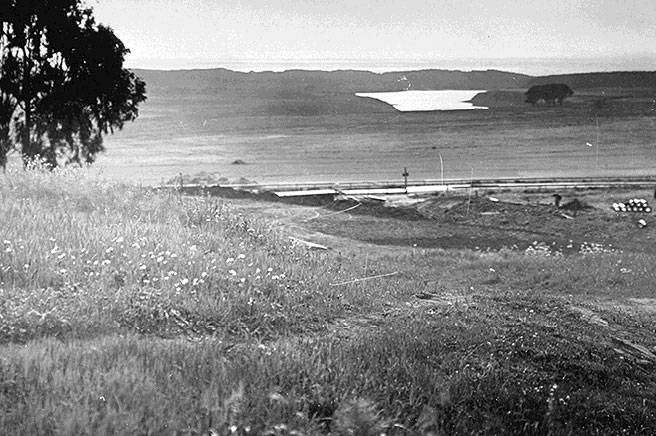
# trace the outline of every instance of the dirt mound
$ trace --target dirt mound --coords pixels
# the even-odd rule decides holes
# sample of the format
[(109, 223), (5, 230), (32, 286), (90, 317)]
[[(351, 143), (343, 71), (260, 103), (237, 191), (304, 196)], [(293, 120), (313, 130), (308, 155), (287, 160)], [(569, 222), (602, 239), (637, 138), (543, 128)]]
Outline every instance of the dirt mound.
[(555, 206), (540, 204), (527, 204), (496, 201), (486, 197), (475, 197), (470, 199), (464, 199), (454, 202), (452, 198), (448, 201), (441, 199), (436, 199), (425, 202), (418, 207), (418, 211), (427, 217), (434, 218), (439, 217), (448, 220), (459, 220), (478, 221), (482, 220), (490, 222), (508, 223), (512, 222), (519, 223), (527, 223), (527, 218), (546, 217), (552, 217), (558, 213)]
[(564, 219), (561, 212), (554, 204), (505, 202), (489, 197), (475, 197), (471, 198), (461, 198), (457, 201), (453, 198), (436, 198), (421, 204), (418, 208), (419, 212), (437, 222), (441, 228), (450, 228), (450, 244), (446, 244), (447, 248), (459, 241), (463, 248), (489, 249), (493, 250), (510, 247), (521, 250), (545, 246), (551, 251), (566, 253), (574, 251), (578, 248), (577, 238), (571, 238), (571, 220)]
[(580, 200), (576, 198), (562, 205), (561, 208), (562, 209), (570, 211), (581, 211), (587, 209), (592, 209), (592, 206), (591, 206)]

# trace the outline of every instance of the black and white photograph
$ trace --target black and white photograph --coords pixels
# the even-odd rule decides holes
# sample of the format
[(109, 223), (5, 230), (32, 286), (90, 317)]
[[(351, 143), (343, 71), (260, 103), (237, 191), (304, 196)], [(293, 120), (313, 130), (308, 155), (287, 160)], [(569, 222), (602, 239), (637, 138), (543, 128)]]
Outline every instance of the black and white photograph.
[(656, 3), (647, 0), (0, 0), (0, 435), (343, 436), (556, 435), (655, 435), (656, 427)]

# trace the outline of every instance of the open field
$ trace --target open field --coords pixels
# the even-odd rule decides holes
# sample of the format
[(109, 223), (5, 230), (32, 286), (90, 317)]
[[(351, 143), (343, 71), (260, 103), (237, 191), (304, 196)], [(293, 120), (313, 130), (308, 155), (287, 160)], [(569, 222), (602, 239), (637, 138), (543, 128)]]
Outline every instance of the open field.
[[(645, 229), (635, 227), (637, 216), (608, 213), (608, 203), (652, 192), (570, 192), (564, 199), (577, 198), (597, 208), (578, 211), (574, 220), (559, 217), (545, 194), (494, 193), (502, 201), (490, 205), (483, 194), (474, 199), (436, 197), (417, 207), (393, 212), (369, 205), (335, 215), (345, 205), (304, 205), (185, 195), (99, 181), (78, 172), (12, 172), (0, 178), (0, 428), (5, 434), (268, 434), (272, 435), (357, 434), (653, 434), (656, 430), (656, 302), (654, 295), (654, 215), (639, 215), (649, 222)], [(472, 230), (480, 240), (504, 233), (508, 239), (547, 241), (538, 232), (587, 243), (560, 255), (540, 247), (439, 244), (442, 226), (463, 239)], [(289, 236), (326, 244), (331, 250), (315, 252), (290, 243)], [(435, 241), (424, 245), (417, 242), (417, 228)]]
[(142, 106), (140, 119), (106, 140), (107, 153), (99, 159), (105, 175), (118, 179), (155, 184), (179, 175), (204, 171), (231, 179), (245, 178), (261, 182), (297, 181), (400, 180), (403, 167), (408, 167), (411, 179), (440, 178), (439, 155), (444, 159), (444, 178), (497, 177), (605, 176), (651, 174), (656, 166), (655, 88), (652, 75), (641, 81), (593, 80), (574, 76), (556, 80), (570, 80), (576, 94), (561, 107), (532, 107), (522, 101), (531, 77), (498, 72), (452, 73), (444, 80), (431, 80), (430, 72), (406, 73), (420, 89), (490, 89), (489, 93), (477, 97), (473, 100), (491, 110), (401, 113), (379, 101), (357, 97), (354, 93), (377, 91), (400, 85), (394, 80), (406, 72), (384, 76), (361, 72), (324, 73), (318, 72), (261, 73), (262, 80), (235, 73), (204, 71), (160, 73), (143, 71), (148, 84), (148, 101)]

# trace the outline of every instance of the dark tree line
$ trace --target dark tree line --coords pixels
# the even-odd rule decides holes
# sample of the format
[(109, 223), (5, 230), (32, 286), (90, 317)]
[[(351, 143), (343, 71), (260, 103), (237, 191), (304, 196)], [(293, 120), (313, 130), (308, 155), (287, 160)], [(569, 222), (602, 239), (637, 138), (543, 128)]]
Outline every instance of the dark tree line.
[(96, 23), (91, 9), (83, 6), (81, 0), (0, 0), (0, 165), (5, 166), (8, 152), (15, 149), (21, 153), (25, 163), (38, 158), (53, 167), (63, 163), (91, 163), (103, 148), (103, 136), (123, 127), (125, 122), (134, 120), (138, 115), (138, 105), (146, 99), (144, 82), (123, 66), (125, 56), (129, 51), (109, 27)]

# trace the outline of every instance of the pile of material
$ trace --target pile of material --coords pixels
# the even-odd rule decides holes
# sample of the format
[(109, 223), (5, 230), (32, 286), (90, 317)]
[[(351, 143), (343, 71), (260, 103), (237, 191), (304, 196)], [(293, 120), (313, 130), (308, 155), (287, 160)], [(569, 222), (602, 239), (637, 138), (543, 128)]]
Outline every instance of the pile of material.
[(635, 198), (623, 203), (613, 203), (612, 207), (614, 211), (619, 212), (630, 212), (647, 213), (651, 213), (651, 208), (645, 199)]
[(580, 200), (576, 198), (558, 207), (561, 209), (572, 211), (576, 212), (577, 211), (588, 209), (591, 209), (591, 206)]

